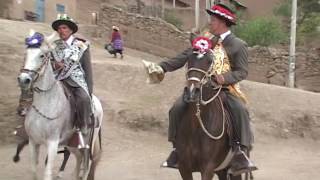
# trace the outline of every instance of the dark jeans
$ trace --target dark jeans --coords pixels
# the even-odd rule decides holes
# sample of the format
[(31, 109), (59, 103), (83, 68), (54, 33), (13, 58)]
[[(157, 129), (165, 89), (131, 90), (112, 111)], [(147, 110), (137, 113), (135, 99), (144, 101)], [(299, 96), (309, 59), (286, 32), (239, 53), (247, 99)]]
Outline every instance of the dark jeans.
[[(250, 124), (249, 114), (245, 105), (240, 99), (227, 92), (226, 91), (227, 97), (226, 104), (228, 109), (231, 113), (231, 117), (234, 128), (234, 134), (233, 141), (238, 141), (242, 145), (248, 147), (250, 147), (253, 142), (253, 137), (251, 129)], [(169, 112), (169, 124), (168, 141), (173, 142), (171, 143), (175, 144), (177, 129), (181, 120), (182, 115), (187, 107), (187, 103), (183, 100), (183, 96), (180, 96), (175, 102), (173, 106), (171, 108)]]
[(183, 96), (180, 96), (175, 102), (169, 111), (169, 122), (168, 137), (168, 141), (172, 142), (174, 144), (175, 142), (177, 129), (180, 122), (181, 117), (185, 110), (187, 106), (187, 103), (183, 100)]
[(91, 105), (91, 99), (87, 92), (82, 88), (80, 87), (75, 87), (71, 86), (67, 83), (64, 83), (71, 92), (73, 96), (75, 106), (76, 113), (76, 117), (75, 126), (81, 128), (88, 128), (89, 125), (91, 125), (91, 116), (92, 112)]

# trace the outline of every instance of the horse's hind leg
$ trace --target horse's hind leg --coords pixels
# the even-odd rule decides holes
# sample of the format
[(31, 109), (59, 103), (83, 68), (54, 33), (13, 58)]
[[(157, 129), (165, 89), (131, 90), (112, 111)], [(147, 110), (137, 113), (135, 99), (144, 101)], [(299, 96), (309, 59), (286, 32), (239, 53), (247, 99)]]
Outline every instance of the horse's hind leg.
[(37, 180), (37, 167), (39, 159), (39, 150), (40, 146), (39, 144), (35, 144), (33, 141), (29, 140), (29, 144), (31, 157), (31, 164), (32, 162), (31, 166), (33, 175), (33, 179), (36, 180)]
[(56, 178), (61, 179), (62, 179), (64, 170), (65, 170), (66, 164), (70, 156), (70, 151), (65, 147), (63, 151), (62, 152), (58, 152), (58, 153), (62, 153), (64, 154), (64, 158), (60, 168), (59, 171), (58, 177)]
[(56, 141), (49, 141), (47, 145), (48, 151), (48, 162), (45, 169), (45, 175), (44, 180), (52, 180), (52, 170), (54, 165), (54, 161), (57, 154), (58, 148), (58, 140), (54, 140)]

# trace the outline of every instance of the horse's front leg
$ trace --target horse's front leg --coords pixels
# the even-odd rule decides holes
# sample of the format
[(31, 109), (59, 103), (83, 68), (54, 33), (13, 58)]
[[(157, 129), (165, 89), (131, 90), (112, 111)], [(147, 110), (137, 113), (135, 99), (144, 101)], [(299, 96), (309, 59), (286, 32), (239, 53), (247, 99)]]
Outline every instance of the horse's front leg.
[[(75, 156), (76, 160), (76, 165), (72, 174), (73, 178), (73, 180), (79, 180), (80, 176), (80, 171), (82, 160), (82, 156), (81, 152), (77, 149), (75, 149), (72, 151)], [(72, 150), (70, 149), (69, 149), (70, 151)]]
[(23, 149), (29, 142), (29, 141), (30, 140), (26, 139), (24, 140), (17, 145), (16, 153), (13, 159), (13, 160), (15, 163), (20, 161), (20, 153)]
[(31, 168), (33, 175), (33, 179), (36, 180), (37, 180), (37, 167), (39, 160), (39, 152), (40, 146), (39, 144), (35, 144), (30, 138), (29, 141), (30, 152), (31, 162)]
[(47, 150), (48, 154), (47, 153), (48, 157), (48, 161), (45, 169), (45, 175), (44, 180), (52, 180), (52, 173), (53, 175), (52, 171), (54, 166), (54, 161), (57, 154), (58, 148), (59, 140), (52, 140), (47, 143), (48, 152)]
[[(181, 176), (183, 180), (193, 180), (192, 170), (192, 166), (190, 161), (186, 160), (191, 158), (187, 158), (188, 156), (183, 157), (185, 158), (179, 158), (179, 154), (178, 156), (178, 158), (179, 166), (178, 164), (179, 169), (178, 167)], [(191, 157), (190, 154), (189, 157)]]
[(201, 180), (212, 180), (214, 175), (214, 173), (210, 171), (206, 171), (203, 173), (201, 173)]
[(227, 171), (227, 169), (223, 169), (225, 170), (222, 170), (218, 172), (217, 173), (219, 180), (242, 180), (242, 176), (241, 175), (237, 176), (233, 176), (228, 174)]

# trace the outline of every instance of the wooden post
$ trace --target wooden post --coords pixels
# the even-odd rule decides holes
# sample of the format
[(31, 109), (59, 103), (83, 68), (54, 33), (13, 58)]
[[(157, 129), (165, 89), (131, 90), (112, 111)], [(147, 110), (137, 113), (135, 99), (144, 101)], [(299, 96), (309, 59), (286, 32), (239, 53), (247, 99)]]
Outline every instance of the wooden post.
[(294, 88), (295, 84), (295, 53), (296, 35), (296, 22), (297, 4), (297, 0), (292, 0), (292, 7), (291, 24), (290, 42), (289, 65), (289, 74), (288, 85), (290, 88)]
[(165, 9), (165, 0), (162, 0), (162, 7), (161, 11), (162, 9), (161, 14), (161, 18), (164, 19)]
[(176, 0), (173, 0), (173, 8), (177, 7), (176, 6)]
[(199, 0), (195, 0), (195, 27), (198, 32), (199, 28), (199, 12), (200, 12), (199, 8), (200, 8), (199, 4)]
[[(210, 9), (211, 7), (211, 0), (206, 0), (206, 9)], [(209, 24), (210, 21), (210, 15), (207, 13), (206, 13), (208, 21)]]

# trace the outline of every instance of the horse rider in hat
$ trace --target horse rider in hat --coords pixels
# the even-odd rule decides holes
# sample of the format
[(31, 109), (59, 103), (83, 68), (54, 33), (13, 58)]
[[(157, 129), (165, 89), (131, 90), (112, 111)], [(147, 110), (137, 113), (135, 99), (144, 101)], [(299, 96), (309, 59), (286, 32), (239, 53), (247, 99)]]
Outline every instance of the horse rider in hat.
[[(238, 83), (246, 78), (248, 74), (248, 53), (247, 44), (242, 40), (238, 38), (230, 31), (230, 27), (236, 24), (236, 17), (233, 11), (224, 4), (217, 4), (206, 10), (210, 17), (211, 18), (209, 26), (211, 36), (213, 33), (217, 43), (220, 43), (224, 53), (225, 61), (228, 62), (228, 69), (220, 74), (217, 74), (215, 80), (218, 84), (231, 90), (230, 91), (226, 91), (227, 97), (226, 103), (231, 114), (234, 134), (230, 143), (231, 148), (234, 150), (234, 156), (230, 163), (230, 167), (229, 172), (235, 176), (252, 171), (257, 169), (244, 152), (244, 150), (250, 150), (253, 142), (253, 135), (251, 130), (249, 114), (244, 101), (243, 95), (238, 87)], [(149, 62), (145, 62), (146, 69), (149, 74), (148, 80), (152, 83), (159, 83), (164, 77), (164, 73), (174, 71), (182, 67), (186, 64), (188, 56), (193, 53), (193, 49), (190, 47), (174, 58), (161, 62), (157, 64)], [(180, 96), (169, 111), (169, 129), (168, 140), (172, 142), (174, 150), (173, 150), (168, 158), (162, 165), (162, 167), (178, 167), (177, 160), (177, 153), (175, 147), (176, 132), (179, 125), (181, 114), (184, 112), (187, 105), (182, 96)]]
[(75, 125), (81, 129), (81, 132), (84, 137), (85, 143), (80, 148), (89, 148), (89, 126), (93, 124), (93, 120), (91, 99), (93, 88), (91, 60), (89, 48), (89, 42), (83, 39), (78, 38), (73, 35), (78, 31), (78, 27), (76, 23), (70, 17), (65, 14), (62, 15), (58, 15), (58, 18), (52, 23), (52, 27), (59, 35), (60, 39), (54, 41), (55, 47), (53, 54), (52, 52), (55, 62), (55, 69), (59, 71), (57, 75), (57, 79), (62, 81), (68, 88), (71, 91), (75, 101), (76, 109), (76, 120)]
[[(52, 53), (56, 75), (57, 79), (62, 81), (63, 83), (72, 94), (75, 103), (70, 106), (75, 106), (76, 116), (74, 124), (78, 128), (80, 128), (79, 137), (85, 141), (77, 147), (81, 149), (89, 149), (89, 126), (93, 124), (93, 117), (92, 112), (91, 97), (93, 89), (92, 71), (89, 44), (86, 40), (75, 37), (74, 35), (78, 30), (77, 24), (66, 14), (58, 14), (57, 19), (52, 24), (52, 28), (59, 34), (59, 39), (54, 41), (54, 48)], [(28, 97), (28, 102), (32, 96), (32, 92), (22, 92), (20, 99), (20, 104), (18, 108), (18, 112), (22, 117), (26, 114), (28, 107), (23, 104)], [(31, 104), (32, 102), (27, 103)]]

